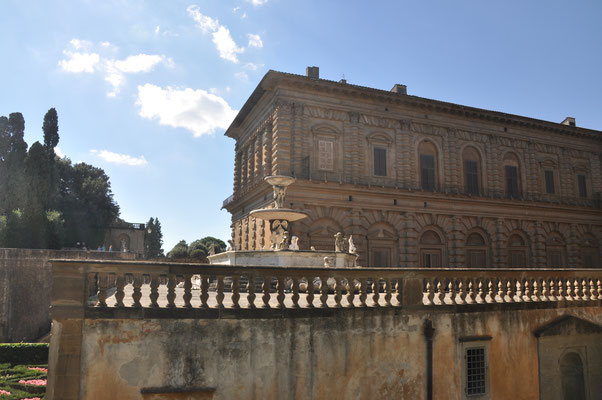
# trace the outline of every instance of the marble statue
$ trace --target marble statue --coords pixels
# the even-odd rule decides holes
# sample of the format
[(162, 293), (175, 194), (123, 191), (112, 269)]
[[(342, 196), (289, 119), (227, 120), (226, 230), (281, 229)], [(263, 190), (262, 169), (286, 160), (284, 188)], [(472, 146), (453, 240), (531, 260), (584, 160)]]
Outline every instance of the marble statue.
[(348, 241), (348, 252), (352, 254), (357, 254), (357, 249), (353, 241), (353, 237), (354, 236), (350, 235)]
[(345, 246), (345, 238), (341, 232), (337, 232), (334, 236), (335, 240), (335, 252), (344, 252), (346, 251)]
[(296, 251), (299, 250), (298, 239), (300, 239), (296, 236), (292, 236), (291, 241), (291, 245), (290, 243), (289, 249), (292, 250)]

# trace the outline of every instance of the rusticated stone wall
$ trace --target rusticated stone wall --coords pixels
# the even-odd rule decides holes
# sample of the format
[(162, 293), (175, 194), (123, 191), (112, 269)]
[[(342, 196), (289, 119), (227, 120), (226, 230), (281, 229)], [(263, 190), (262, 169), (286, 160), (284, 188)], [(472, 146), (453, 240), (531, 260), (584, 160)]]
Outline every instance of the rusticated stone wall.
[(49, 313), (52, 280), (51, 275), (51, 266), (48, 260), (53, 259), (115, 259), (131, 260), (135, 259), (135, 254), (114, 252), (78, 251), (45, 250), (27, 249), (0, 249), (0, 342), (9, 342), (32, 341), (49, 332), (51, 319)]

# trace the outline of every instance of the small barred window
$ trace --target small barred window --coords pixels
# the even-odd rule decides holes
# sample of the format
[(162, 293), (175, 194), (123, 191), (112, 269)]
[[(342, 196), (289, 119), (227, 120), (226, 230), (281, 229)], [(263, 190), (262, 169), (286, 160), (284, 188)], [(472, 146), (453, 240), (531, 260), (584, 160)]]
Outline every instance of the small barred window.
[(470, 348), (466, 349), (466, 395), (471, 396), (482, 395), (486, 393), (486, 372), (485, 347), (478, 347), (476, 348)]

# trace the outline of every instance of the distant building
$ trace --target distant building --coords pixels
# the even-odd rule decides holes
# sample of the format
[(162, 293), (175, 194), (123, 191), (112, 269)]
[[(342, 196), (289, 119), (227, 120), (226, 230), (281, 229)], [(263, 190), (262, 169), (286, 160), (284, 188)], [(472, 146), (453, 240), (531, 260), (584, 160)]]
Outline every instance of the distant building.
[(233, 193), (223, 204), (232, 215), (232, 237), (235, 249), (261, 249), (269, 243), (269, 231), (262, 221), (248, 216), (251, 210), (269, 205), (272, 199), (271, 188), (262, 180), (266, 175), (292, 175), (298, 179), (289, 189), (287, 200), (293, 207), (309, 212), (309, 218), (293, 224), (291, 235), (298, 235), (301, 249), (332, 250), (334, 233), (340, 232), (353, 236), (363, 266), (440, 267), (600, 267), (602, 234), (602, 132), (576, 126), (574, 117), (557, 123), (459, 105), (408, 95), (405, 85), (395, 85), (390, 92), (320, 79), (318, 67), (308, 67), (306, 76), (270, 71), (264, 76), (225, 134), (237, 141)]
[(104, 242), (105, 250), (109, 252), (109, 248), (113, 251), (129, 252), (136, 253), (137, 258), (142, 258), (144, 255), (145, 224), (141, 223), (131, 223), (120, 220), (118, 220), (109, 227), (106, 232)]

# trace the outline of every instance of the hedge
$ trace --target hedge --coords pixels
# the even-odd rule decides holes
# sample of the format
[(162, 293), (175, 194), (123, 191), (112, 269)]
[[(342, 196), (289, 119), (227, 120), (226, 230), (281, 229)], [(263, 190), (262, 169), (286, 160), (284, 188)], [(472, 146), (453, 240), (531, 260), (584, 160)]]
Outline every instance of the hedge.
[(49, 344), (45, 343), (7, 343), (3, 344), (0, 344), (0, 363), (10, 363), (11, 365), (24, 364), (47, 364), (48, 360)]

